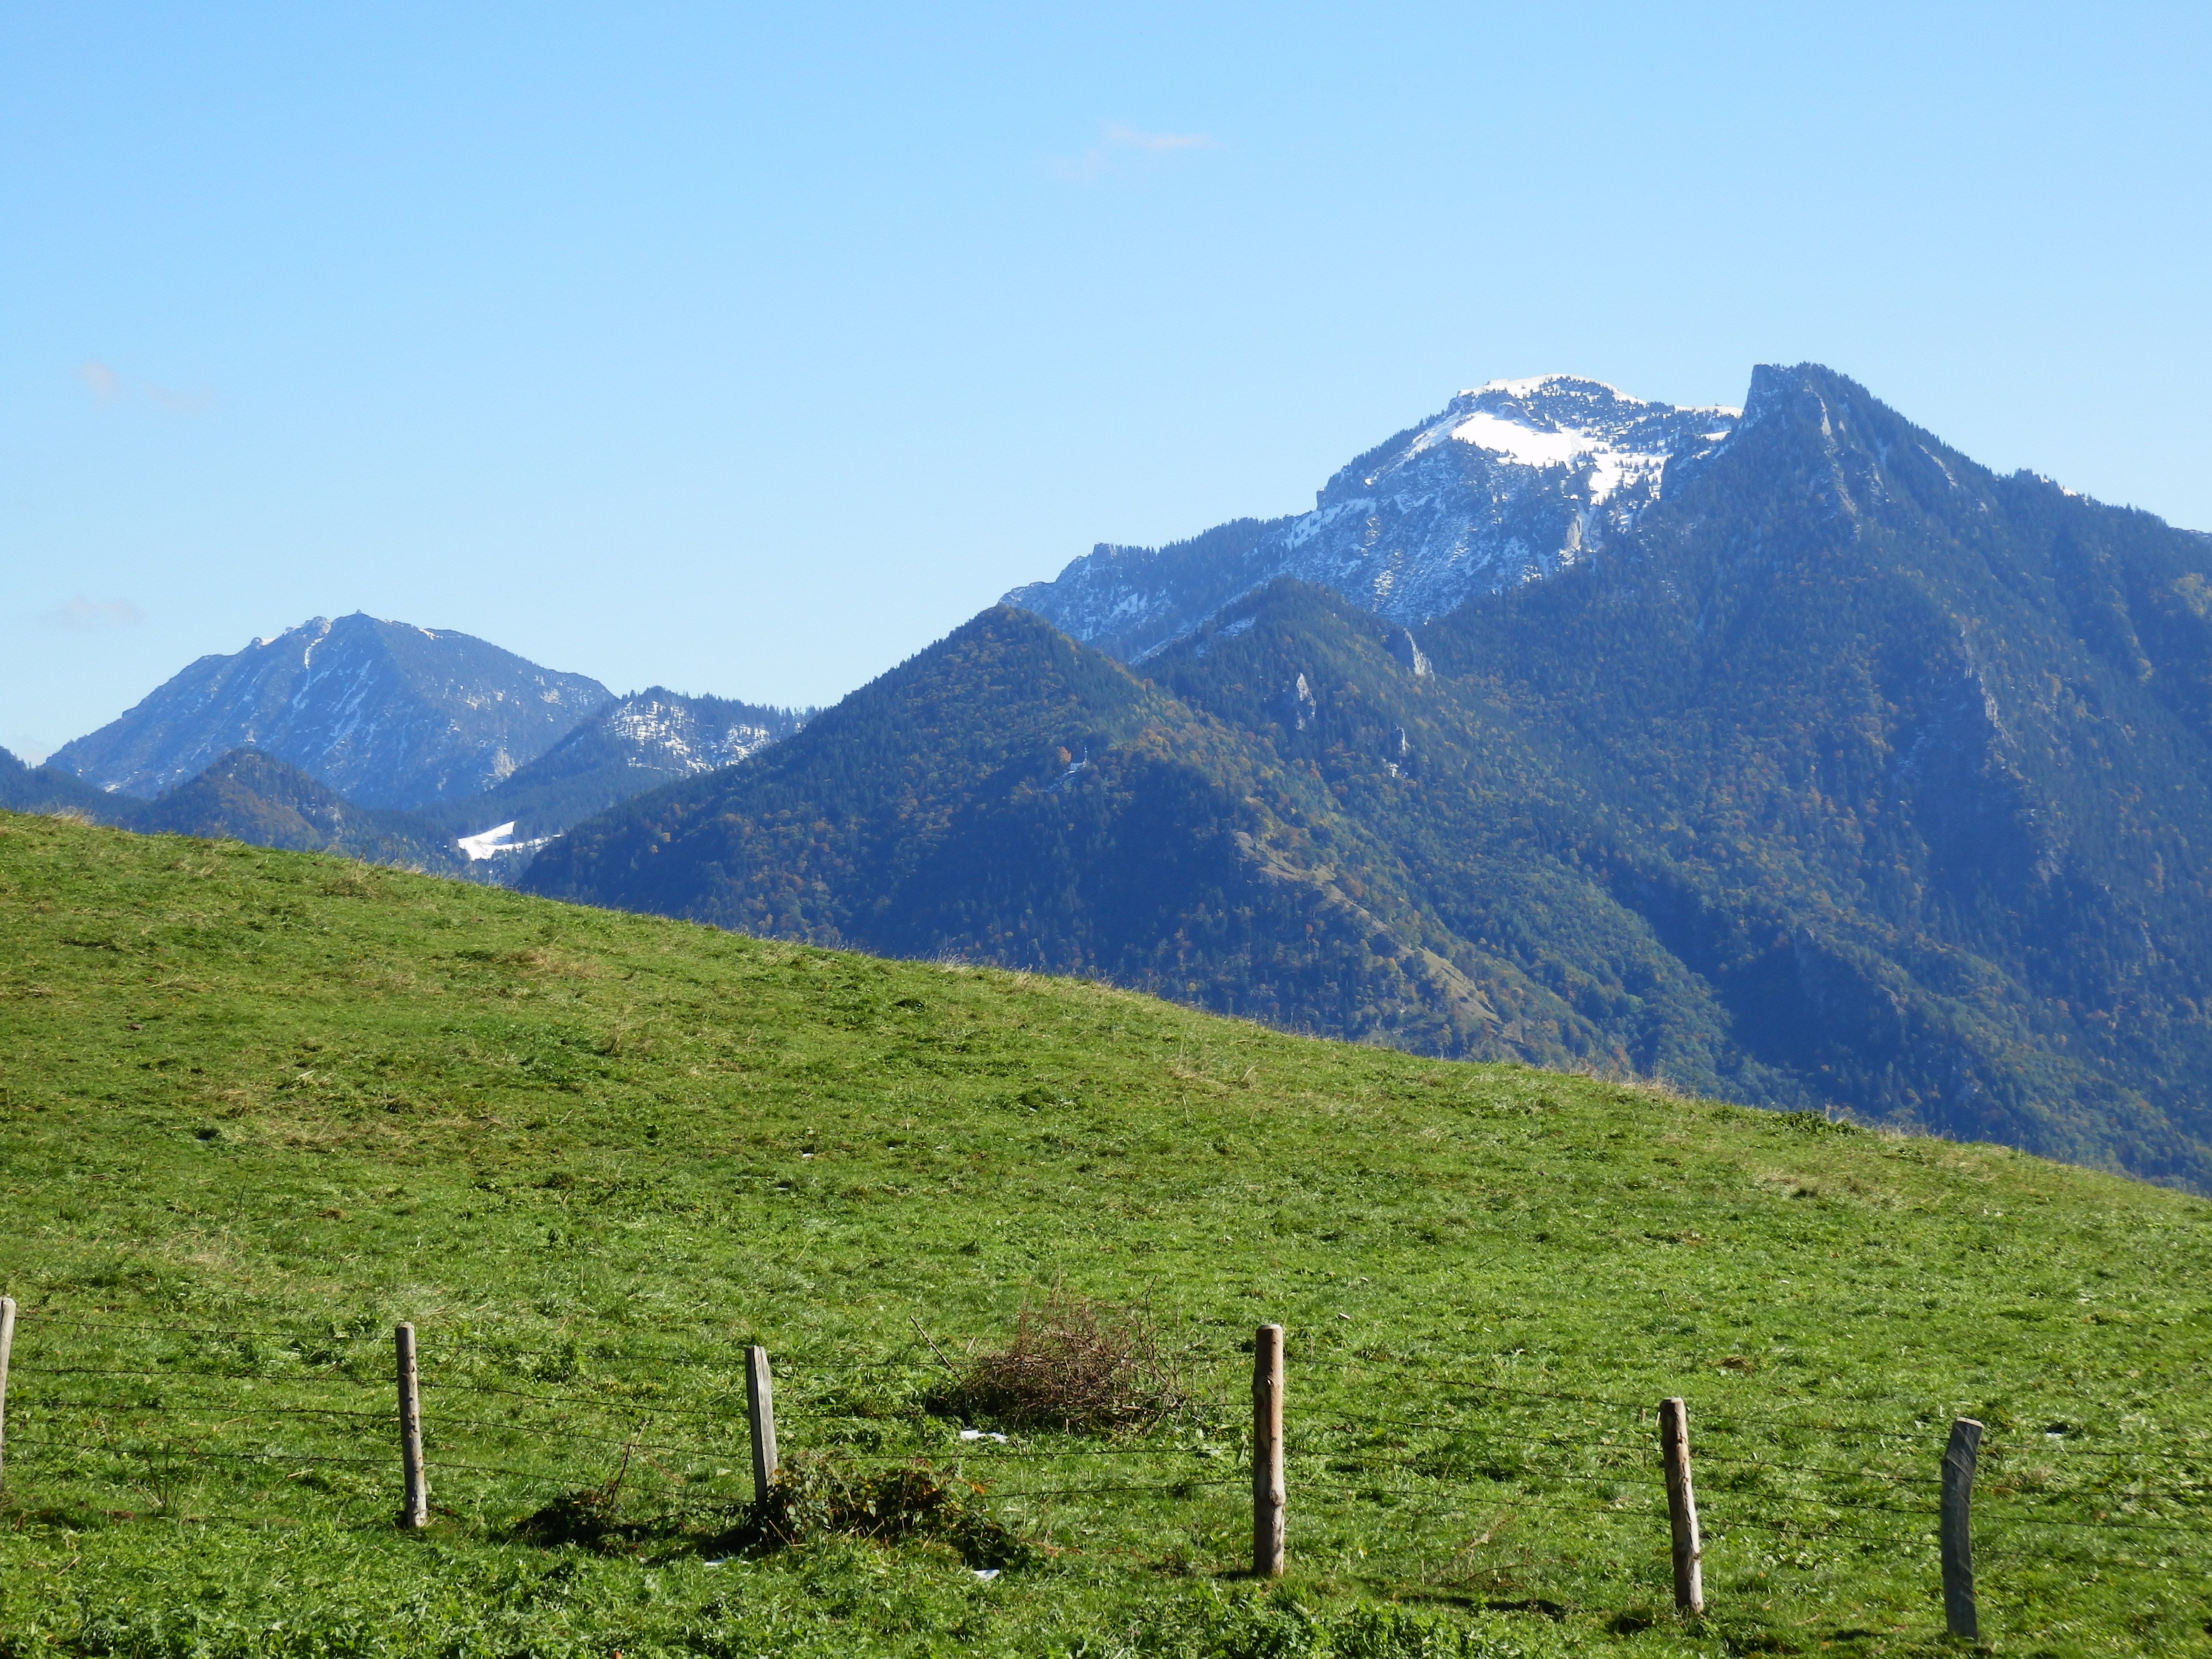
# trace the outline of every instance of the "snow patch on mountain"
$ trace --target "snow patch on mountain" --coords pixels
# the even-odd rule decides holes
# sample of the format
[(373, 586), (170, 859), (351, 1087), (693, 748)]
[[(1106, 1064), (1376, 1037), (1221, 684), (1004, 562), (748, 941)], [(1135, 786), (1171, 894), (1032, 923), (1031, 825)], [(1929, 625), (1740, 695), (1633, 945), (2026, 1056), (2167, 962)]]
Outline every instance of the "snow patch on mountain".
[(455, 844), (471, 863), (492, 860), (502, 854), (531, 853), (550, 843), (555, 837), (548, 836), (518, 841), (514, 838), (517, 829), (517, 821), (511, 820), (474, 835), (455, 838)]
[(1102, 545), (1051, 580), (1014, 590), (1006, 600), (1042, 616), (1066, 632), (1134, 660), (1190, 632), (1235, 599), (1282, 575), (1314, 581), (1402, 624), (1443, 616), (1477, 595), (1550, 575), (1582, 560), (1628, 528), (1662, 495), (1670, 466), (1704, 459), (1729, 438), (1741, 411), (1720, 406), (1684, 407), (1637, 399), (1597, 380), (1552, 375), (1494, 381), (1460, 393), (1439, 413), (1354, 460), (1324, 484), (1311, 511), (1265, 527), (1256, 540), (1223, 541), (1218, 557), (1193, 557), (1217, 532), (1178, 545), (1194, 551), (1169, 559), (1146, 550)]
[(632, 748), (627, 763), (635, 768), (696, 774), (736, 763), (775, 740), (777, 734), (768, 726), (744, 719), (717, 720), (710, 714), (714, 700), (681, 698), (657, 690), (623, 698), (600, 715), (610, 732)]

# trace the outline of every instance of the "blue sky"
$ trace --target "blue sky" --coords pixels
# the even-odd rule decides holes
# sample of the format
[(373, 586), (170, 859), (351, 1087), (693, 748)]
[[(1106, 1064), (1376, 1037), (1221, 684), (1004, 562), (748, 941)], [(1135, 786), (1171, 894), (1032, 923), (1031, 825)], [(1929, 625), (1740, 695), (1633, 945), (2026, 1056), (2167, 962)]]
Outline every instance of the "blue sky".
[(0, 744), (35, 755), (111, 718), (186, 662), (318, 615), (355, 611), (461, 629), (622, 689), (651, 683), (785, 702), (833, 701), (1021, 581), (1050, 574), (1097, 539), (1157, 542), (1237, 515), (1297, 510), (1339, 464), (1486, 378), (1568, 370), (1671, 401), (1736, 403), (1755, 361), (1824, 361), (1980, 459), (2212, 529), (2211, 8), (2119, 6), (910, 7), (51, 4), (0, 0)]

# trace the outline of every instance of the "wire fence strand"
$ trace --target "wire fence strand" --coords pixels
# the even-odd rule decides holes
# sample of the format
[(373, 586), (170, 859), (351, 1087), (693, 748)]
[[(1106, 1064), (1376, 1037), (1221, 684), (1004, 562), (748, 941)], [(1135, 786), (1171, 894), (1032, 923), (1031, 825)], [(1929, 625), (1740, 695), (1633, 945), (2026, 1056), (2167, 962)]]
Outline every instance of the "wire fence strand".
[[(1328, 1517), (1368, 1514), (1403, 1525), (1402, 1549), (1418, 1554), (1454, 1546), (1442, 1519), (1515, 1504), (1665, 1535), (1656, 1401), (1480, 1379), (1478, 1357), (1292, 1360), (1292, 1370), (1316, 1372), (1310, 1411), (1293, 1416), (1286, 1455), (1293, 1498)], [(396, 1431), (395, 1378), (332, 1349), (368, 1340), (361, 1332), (140, 1324), (40, 1315), (18, 1327), (17, 1354), (40, 1324), (81, 1331), (273, 1342), (313, 1358), (314, 1370), (291, 1370), (219, 1347), (138, 1365), (92, 1363), (123, 1344), (99, 1340), (15, 1366), (10, 1468), (20, 1489), (44, 1478), (164, 1491), (181, 1468), (398, 1468), (397, 1449), (354, 1450), (366, 1433)], [(505, 1489), (609, 1495), (635, 1470), (629, 1498), (663, 1522), (710, 1515), (725, 1526), (750, 1510), (750, 1497), (709, 1498), (715, 1481), (747, 1478), (750, 1430), (736, 1344), (713, 1352), (593, 1355), (623, 1373), (653, 1366), (656, 1377), (505, 1378), (481, 1351), (440, 1373), (438, 1346), (424, 1345), (427, 1466), (487, 1506)], [(841, 1378), (938, 1376), (947, 1362), (920, 1351), (878, 1362), (780, 1361), (783, 1437), (857, 1470), (901, 1465), (979, 1486), (992, 1502), (1055, 1506), (1146, 1494), (1176, 1500), (1222, 1492), (1251, 1479), (1247, 1443), (1215, 1428), (1237, 1420), (1237, 1355), (1182, 1355), (1194, 1378), (1190, 1406), (1160, 1432), (1091, 1440), (1030, 1427), (1005, 1439), (961, 1439), (917, 1411), (896, 1431), (857, 1410)], [(1934, 1547), (1939, 1453), (1951, 1416), (1923, 1400), (1899, 1401), (1890, 1421), (1860, 1421), (1806, 1401), (1803, 1415), (1717, 1402), (1697, 1419), (1708, 1539), (1751, 1533), (1797, 1547)], [(2053, 1538), (2035, 1550), (2094, 1552), (2097, 1538), (2167, 1537), (2212, 1553), (2212, 1439), (2155, 1431), (2127, 1445), (2077, 1443), (2084, 1431), (2069, 1407), (2066, 1436), (1999, 1423), (1987, 1433), (1974, 1519), (1993, 1562), (2037, 1560), (2025, 1540)], [(1396, 1371), (1426, 1390), (1413, 1410), (1364, 1410), (1350, 1376)], [(297, 1450), (253, 1446), (250, 1425), (282, 1423)], [(340, 1389), (336, 1404), (295, 1395), (254, 1400), (256, 1390)], [(367, 1502), (332, 1476), (328, 1502)], [(353, 1403), (376, 1389), (392, 1404)]]

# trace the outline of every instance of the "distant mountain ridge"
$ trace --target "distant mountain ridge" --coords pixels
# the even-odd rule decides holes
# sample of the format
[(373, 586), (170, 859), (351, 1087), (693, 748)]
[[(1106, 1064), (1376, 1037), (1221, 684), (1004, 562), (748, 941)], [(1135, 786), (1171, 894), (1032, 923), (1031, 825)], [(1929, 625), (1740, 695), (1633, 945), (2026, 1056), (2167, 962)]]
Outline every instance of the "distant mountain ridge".
[(291, 764), (255, 750), (241, 750), (222, 757), (191, 781), (137, 808), (126, 827), (145, 833), (178, 834), (297, 850), (334, 853), (370, 862), (401, 865), (438, 873), (456, 873), (463, 862), (453, 843), (414, 813), (358, 806)]
[[(1658, 422), (1662, 441), (1528, 470), (1523, 565), (1493, 556), (1456, 610), (1407, 622), (1291, 575), (1169, 616), (1101, 582), (1091, 620), (1128, 651), (1134, 673), (1015, 609), (989, 611), (750, 763), (628, 801), (540, 853), (525, 884), (547, 895), (905, 956), (948, 955), (1102, 977), (1221, 1011), (1442, 1054), (1665, 1076), (1686, 1090), (1990, 1139), (2212, 1191), (2212, 541), (2024, 475), (1997, 477), (1830, 370), (1803, 365), (1756, 369), (1740, 421)], [(1261, 570), (1285, 532), (1250, 526), (1151, 558), (1102, 561), (1152, 578)], [(1396, 466), (1492, 469), (1440, 418), (1338, 476), (1360, 485)]]
[(470, 635), (380, 620), (358, 613), (335, 620), (318, 618), (231, 655), (199, 659), (111, 724), (64, 746), (46, 763), (104, 788), (149, 799), (191, 779), (227, 752), (248, 748), (285, 760), (360, 805), (411, 809), (479, 793), (537, 758), (611, 699), (607, 688), (585, 676), (552, 672)]
[(222, 755), (200, 774), (150, 801), (121, 793), (99, 790), (69, 774), (47, 768), (30, 769), (0, 749), (0, 810), (65, 815), (143, 834), (172, 834), (339, 855), (447, 874), (465, 873), (465, 861), (452, 840), (416, 814), (358, 807), (294, 766), (250, 749)]
[(1442, 411), (1358, 457), (1328, 480), (1310, 513), (1269, 521), (1240, 520), (1158, 550), (1102, 544), (1054, 579), (1012, 590), (1002, 601), (1036, 612), (1073, 637), (1132, 662), (1190, 632), (1230, 602), (1285, 575), (1322, 585), (1391, 620), (1417, 624), (1451, 612), (1474, 598), (1566, 569), (1626, 530), (1662, 493), (1671, 472), (1677, 484), (1727, 439), (1740, 413), (1735, 409), (1682, 407), (1635, 399), (1600, 381), (1556, 375), (1492, 383), (1457, 395)]
[(69, 772), (52, 767), (50, 763), (31, 766), (4, 748), (0, 748), (0, 810), (21, 812), (68, 813), (111, 822), (100, 814), (112, 803), (107, 793)]
[(483, 880), (511, 880), (533, 847), (625, 798), (737, 762), (796, 730), (809, 713), (654, 689), (616, 698), (589, 677), (553, 672), (471, 636), (354, 615), (333, 623), (319, 617), (234, 655), (205, 657), (171, 678), (118, 720), (66, 746), (40, 769), (0, 758), (0, 808), (74, 811), (121, 828), (209, 836), (407, 863)]
[(425, 816), (459, 837), (512, 822), (514, 846), (541, 842), (618, 802), (667, 784), (737, 763), (798, 730), (811, 713), (702, 696), (686, 696), (656, 687), (612, 700), (542, 755), (488, 790), (426, 811)]

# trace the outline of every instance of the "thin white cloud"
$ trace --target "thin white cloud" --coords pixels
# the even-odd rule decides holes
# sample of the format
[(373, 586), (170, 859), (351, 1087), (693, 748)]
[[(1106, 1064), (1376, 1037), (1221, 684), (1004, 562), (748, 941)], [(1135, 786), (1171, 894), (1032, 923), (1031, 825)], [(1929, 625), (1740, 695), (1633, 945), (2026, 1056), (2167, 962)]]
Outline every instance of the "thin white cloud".
[(143, 386), (146, 396), (160, 409), (170, 414), (193, 415), (204, 412), (211, 405), (212, 395), (204, 390), (177, 390), (147, 382)]
[(108, 364), (89, 359), (76, 368), (76, 377), (87, 389), (96, 405), (106, 409), (127, 398), (143, 398), (166, 413), (193, 416), (205, 411), (212, 403), (211, 394), (204, 390), (179, 390), (149, 381), (128, 380)]
[(1105, 137), (1107, 145), (1133, 149), (1149, 154), (1162, 155), (1184, 150), (1212, 149), (1216, 147), (1212, 139), (1206, 134), (1161, 134), (1147, 133), (1115, 123), (1108, 125)]
[(1086, 182), (1119, 170), (1122, 163), (1135, 158), (1157, 162), (1178, 154), (1212, 149), (1218, 147), (1208, 134), (1147, 133), (1120, 123), (1108, 123), (1101, 141), (1075, 157), (1054, 158), (1050, 165), (1054, 176), (1066, 181)]
[(45, 613), (40, 619), (49, 625), (71, 631), (92, 631), (137, 626), (143, 620), (143, 613), (137, 605), (125, 599), (92, 600), (79, 594), (52, 611)]

